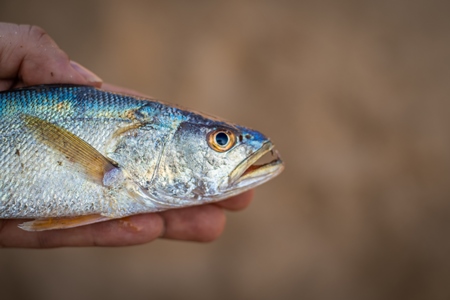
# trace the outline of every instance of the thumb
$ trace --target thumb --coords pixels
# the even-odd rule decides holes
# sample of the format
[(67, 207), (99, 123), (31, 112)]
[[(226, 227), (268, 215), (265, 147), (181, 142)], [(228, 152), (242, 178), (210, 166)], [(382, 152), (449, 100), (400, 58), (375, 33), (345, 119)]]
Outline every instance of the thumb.
[(93, 85), (100, 88), (102, 81), (98, 76), (75, 62), (71, 62), (67, 54), (61, 50), (49, 35), (42, 29), (36, 26), (0, 23), (0, 82), (4, 83), (0, 85), (0, 89), (7, 89), (13, 87), (41, 84), (52, 84), (57, 83)]

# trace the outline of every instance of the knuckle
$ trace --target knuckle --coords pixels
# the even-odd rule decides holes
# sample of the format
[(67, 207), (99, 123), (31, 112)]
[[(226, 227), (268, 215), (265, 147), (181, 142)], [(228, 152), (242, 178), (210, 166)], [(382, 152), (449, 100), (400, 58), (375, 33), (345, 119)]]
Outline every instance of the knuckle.
[(25, 25), (24, 31), (26, 31), (27, 35), (34, 40), (39, 40), (46, 36), (47, 36), (47, 34), (45, 30), (40, 27), (36, 25)]

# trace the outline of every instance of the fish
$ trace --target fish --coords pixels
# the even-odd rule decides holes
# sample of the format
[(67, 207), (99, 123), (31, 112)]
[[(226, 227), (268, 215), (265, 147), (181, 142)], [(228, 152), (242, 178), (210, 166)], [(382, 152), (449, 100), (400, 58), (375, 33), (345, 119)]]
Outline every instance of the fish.
[[(0, 219), (31, 219), (18, 226), (25, 231), (38, 231), (70, 228), (140, 214), (215, 202), (236, 195), (253, 188), (273, 178), (282, 172), (284, 164), (270, 139), (260, 132), (202, 113), (152, 99), (111, 92), (89, 86), (61, 84), (33, 86), (0, 92)], [(257, 164), (263, 157), (269, 156), (268, 162)]]

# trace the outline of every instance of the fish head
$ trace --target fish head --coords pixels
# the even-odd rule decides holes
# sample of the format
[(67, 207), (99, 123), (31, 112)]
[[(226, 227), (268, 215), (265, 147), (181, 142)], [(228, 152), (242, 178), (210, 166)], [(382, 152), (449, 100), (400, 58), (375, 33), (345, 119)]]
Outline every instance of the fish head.
[[(204, 123), (199, 123), (186, 121), (180, 124), (164, 147), (159, 164), (155, 171), (152, 189), (157, 192), (157, 198), (165, 199), (169, 202), (183, 203), (192, 202), (203, 203), (217, 201), (244, 192), (273, 178), (284, 170), (283, 163), (269, 138), (257, 131), (247, 128), (218, 121), (211, 121)], [(258, 161), (264, 156), (269, 156), (269, 160), (262, 164)]]

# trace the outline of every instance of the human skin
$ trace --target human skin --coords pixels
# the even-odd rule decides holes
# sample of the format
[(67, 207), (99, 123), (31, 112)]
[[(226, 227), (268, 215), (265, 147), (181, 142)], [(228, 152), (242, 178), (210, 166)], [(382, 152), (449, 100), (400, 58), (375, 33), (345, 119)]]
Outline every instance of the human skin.
[[(25, 221), (14, 219), (0, 219), (0, 247), (35, 248), (46, 248), (72, 246), (123, 246), (147, 243), (159, 238), (164, 238), (189, 241), (208, 242), (217, 239), (224, 230), (226, 220), (225, 211), (240, 211), (249, 205), (253, 197), (253, 190), (240, 195), (212, 204), (169, 210), (164, 212), (143, 214), (128, 217), (69, 229), (37, 232), (29, 232), (21, 230), (16, 226)], [(97, 75), (77, 63), (71, 61), (66, 53), (62, 51), (46, 32), (40, 28), (35, 26), (0, 23), (0, 91), (26, 86), (42, 84), (54, 84), (58, 83), (90, 85), (112, 91), (141, 95), (131, 90), (104, 83)]]

